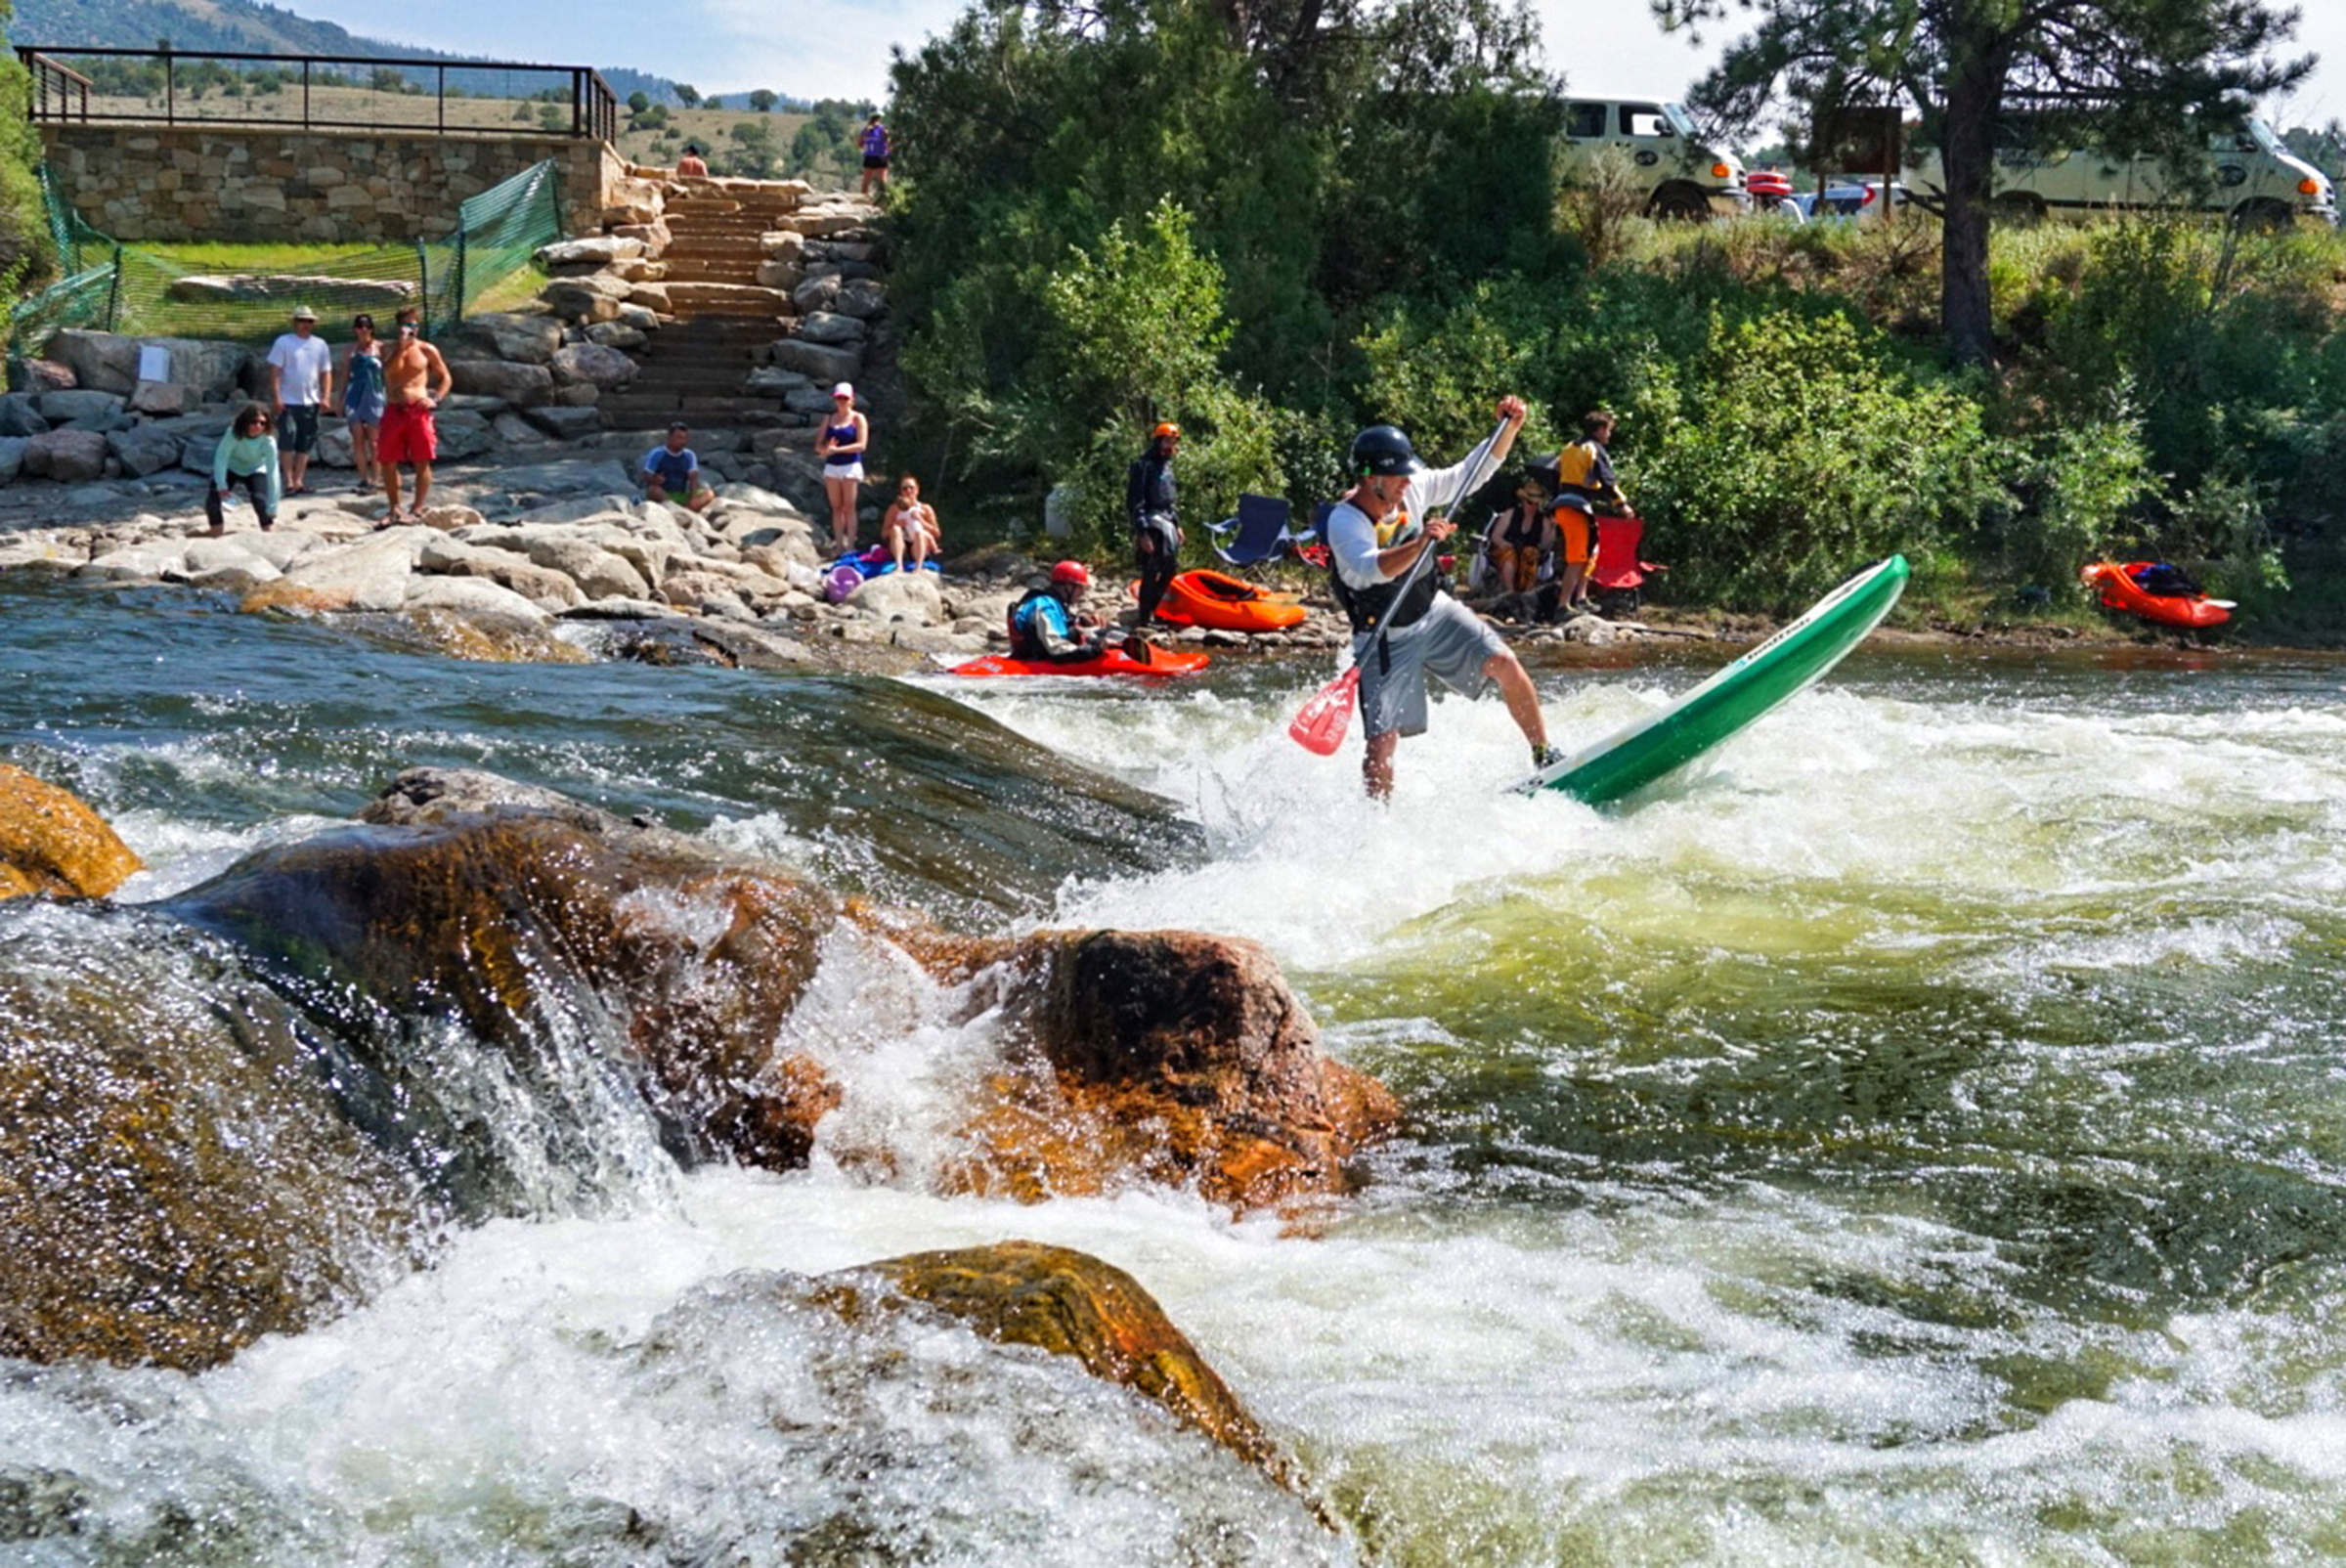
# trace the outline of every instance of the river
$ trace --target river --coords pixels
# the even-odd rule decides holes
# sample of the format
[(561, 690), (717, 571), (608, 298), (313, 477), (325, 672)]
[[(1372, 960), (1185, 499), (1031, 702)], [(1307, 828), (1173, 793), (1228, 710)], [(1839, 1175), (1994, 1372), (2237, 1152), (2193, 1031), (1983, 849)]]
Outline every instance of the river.
[[(1345, 1056), (1396, 1088), (1410, 1117), (1341, 1204), (1239, 1221), (1178, 1193), (1021, 1205), (932, 1195), (919, 1154), (975, 1052), (928, 983), (843, 945), (792, 1027), (825, 1039), (848, 1091), (805, 1173), (660, 1172), (475, 1228), (361, 1311), (205, 1373), (0, 1367), (0, 1560), (41, 1562), (2306, 1562), (2346, 1552), (2346, 1076), (2338, 1055), (2346, 934), (2346, 663), (2313, 656), (1874, 648), (1712, 758), (1615, 812), (1497, 793), (1527, 762), (1499, 705), (1439, 704), (1385, 810), (1359, 800), (1356, 751), (1318, 760), (1282, 734), (1325, 666), (1238, 664), (1179, 687), (780, 676), (711, 670), (456, 664), (170, 592), (0, 585), (0, 756), (78, 791), (150, 861), (120, 896), (145, 901), (349, 815), (405, 765), (476, 765), (661, 821), (982, 931), (1074, 923), (1205, 928), (1266, 942)], [(930, 1334), (875, 1362), (833, 1354), (823, 1314), (736, 1315), (725, 1281), (1013, 1237), (1083, 1247), (1136, 1274), (1290, 1452), (1346, 1533), (1301, 1530), (1274, 1494), (1186, 1433), (1132, 1439), (1079, 1373), (1028, 1366), (1021, 1388), (952, 1398), (964, 1352)], [(1698, 679), (1716, 653), (1538, 668), (1556, 738), (1588, 739)], [(691, 1375), (645, 1349), (683, 1301), (713, 1347)], [(853, 1149), (883, 1138), (903, 1156), (886, 1181)]]

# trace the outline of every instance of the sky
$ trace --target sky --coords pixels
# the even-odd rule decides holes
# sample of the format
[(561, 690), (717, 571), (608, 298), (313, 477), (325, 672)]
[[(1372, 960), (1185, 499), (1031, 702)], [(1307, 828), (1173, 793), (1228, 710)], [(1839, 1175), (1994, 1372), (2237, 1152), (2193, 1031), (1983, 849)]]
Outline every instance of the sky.
[[(764, 86), (800, 98), (865, 98), (885, 103), (890, 47), (913, 48), (959, 13), (963, 0), (280, 0), (297, 14), (340, 23), (359, 35), (525, 63), (631, 66), (723, 95)], [(1550, 62), (1564, 69), (1570, 90), (1597, 95), (1677, 98), (1737, 29), (1719, 29), (1701, 46), (1660, 31), (1644, 0), (1532, 0), (1542, 17)], [(2301, 0), (2295, 51), (2324, 57), (2314, 76), (2287, 102), (2266, 106), (2267, 117), (2285, 125), (2346, 120), (2346, 5), (2337, 0)]]

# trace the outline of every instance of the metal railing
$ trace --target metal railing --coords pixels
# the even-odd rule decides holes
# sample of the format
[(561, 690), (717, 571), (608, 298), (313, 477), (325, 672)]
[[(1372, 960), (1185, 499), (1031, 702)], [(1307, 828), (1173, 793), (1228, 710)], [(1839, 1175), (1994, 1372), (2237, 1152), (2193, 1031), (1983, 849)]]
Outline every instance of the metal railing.
[(617, 136), (620, 109), (615, 92), (593, 67), (365, 57), (19, 46), (16, 51), (33, 79), (27, 113), (36, 122), (243, 125), (281, 128), (511, 135), (522, 124), (535, 133), (610, 141)]

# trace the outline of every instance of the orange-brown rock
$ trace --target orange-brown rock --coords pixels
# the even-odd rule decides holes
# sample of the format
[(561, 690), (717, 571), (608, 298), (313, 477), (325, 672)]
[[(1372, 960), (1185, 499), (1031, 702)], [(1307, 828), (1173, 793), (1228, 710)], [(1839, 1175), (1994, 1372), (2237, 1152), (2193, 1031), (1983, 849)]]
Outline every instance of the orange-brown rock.
[(894, 1257), (824, 1277), (851, 1287), (842, 1304), (863, 1305), (852, 1285), (874, 1276), (895, 1294), (937, 1308), (997, 1342), (1030, 1346), (1077, 1360), (1095, 1376), (1134, 1390), (1284, 1485), (1294, 1485), (1287, 1465), (1249, 1413), (1145, 1288), (1124, 1271), (1083, 1252), (1022, 1240)]
[(1111, 1191), (1137, 1180), (1195, 1189), (1212, 1200), (1244, 1209), (1345, 1189), (1344, 1160), (1398, 1120), (1398, 1105), (1381, 1084), (1323, 1052), (1316, 1026), (1266, 951), (1253, 941), (1183, 932), (1044, 932), (1013, 942), (971, 941), (888, 910), (857, 905), (849, 915), (946, 979), (994, 978), (973, 990), (973, 1005), (1002, 1005), (1009, 1024), (1010, 1056), (964, 1133), (968, 1154), (952, 1177), (965, 1190), (1030, 1200)]
[(595, 1015), (619, 1021), (672, 1143), (782, 1169), (804, 1163), (814, 1123), (838, 1096), (811, 1062), (775, 1062), (772, 1041), (815, 970), (817, 941), (837, 915), (830, 897), (776, 871), (718, 863), (674, 835), (634, 828), (571, 802), (552, 811), (509, 805), (454, 810), (440, 798), (403, 807), (408, 826), (357, 826), (249, 856), (222, 876), (158, 907), (228, 936), (294, 976), (322, 1005), (348, 1008), (343, 1033), (357, 1035), (365, 1009), (379, 1002), (402, 1014), (451, 1014), (476, 1035), (527, 1056), (543, 1038), (593, 1030)]
[(76, 797), (17, 767), (0, 764), (0, 898), (36, 893), (98, 897), (111, 893), (143, 864), (104, 819)]

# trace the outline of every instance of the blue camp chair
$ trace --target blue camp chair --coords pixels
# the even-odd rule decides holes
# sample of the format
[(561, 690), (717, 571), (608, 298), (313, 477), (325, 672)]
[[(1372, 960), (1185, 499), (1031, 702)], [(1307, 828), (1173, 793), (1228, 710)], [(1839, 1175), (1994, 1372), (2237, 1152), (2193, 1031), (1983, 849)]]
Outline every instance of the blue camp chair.
[[(1221, 559), (1234, 566), (1247, 566), (1281, 558), (1295, 544), (1315, 538), (1311, 531), (1288, 532), (1289, 505), (1281, 499), (1241, 494), (1237, 518), (1207, 525), (1217, 539), (1214, 548)], [(1219, 541), (1235, 534), (1227, 544)]]

